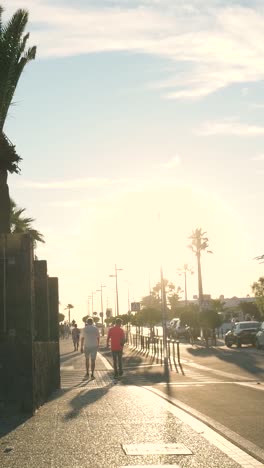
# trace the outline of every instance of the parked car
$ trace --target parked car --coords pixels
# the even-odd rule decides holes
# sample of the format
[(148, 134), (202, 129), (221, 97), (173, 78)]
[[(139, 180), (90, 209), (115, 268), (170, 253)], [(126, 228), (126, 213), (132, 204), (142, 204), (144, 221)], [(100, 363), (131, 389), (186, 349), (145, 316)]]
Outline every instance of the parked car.
[(261, 325), (259, 330), (256, 335), (255, 340), (255, 344), (258, 350), (259, 349), (264, 348), (264, 321)]
[(168, 335), (168, 337), (172, 339), (187, 338), (189, 337), (189, 327), (185, 325), (182, 325), (180, 320), (179, 318), (175, 318), (170, 321), (167, 331)]
[(260, 322), (254, 321), (244, 321), (235, 323), (232, 329), (225, 334), (225, 342), (226, 346), (231, 347), (234, 343), (237, 347), (241, 347), (242, 344), (250, 344), (255, 345), (256, 335), (260, 327)]

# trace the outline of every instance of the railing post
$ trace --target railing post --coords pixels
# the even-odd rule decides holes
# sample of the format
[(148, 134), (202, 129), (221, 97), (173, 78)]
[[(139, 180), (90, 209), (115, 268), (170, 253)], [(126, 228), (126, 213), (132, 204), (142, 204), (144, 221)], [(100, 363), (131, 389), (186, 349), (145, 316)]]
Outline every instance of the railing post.
[(177, 356), (178, 362), (180, 365), (180, 353), (179, 340), (176, 341), (177, 345)]

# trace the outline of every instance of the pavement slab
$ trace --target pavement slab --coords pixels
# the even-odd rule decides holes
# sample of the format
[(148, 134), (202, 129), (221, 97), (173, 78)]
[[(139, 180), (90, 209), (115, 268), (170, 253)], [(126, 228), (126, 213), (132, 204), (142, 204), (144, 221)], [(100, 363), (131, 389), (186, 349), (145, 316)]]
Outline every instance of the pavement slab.
[[(162, 398), (149, 387), (121, 383), (116, 386), (113, 381), (112, 371), (99, 353), (94, 381), (83, 381), (84, 369), (83, 355), (75, 354), (72, 359), (70, 354), (63, 355), (67, 357), (67, 364), (71, 369), (65, 369), (66, 363), (62, 355), (62, 390), (56, 392), (50, 400), (36, 412), (35, 416), (7, 427), (8, 421), (0, 418), (0, 468), (87, 468), (106, 467), (113, 468), (145, 466), (160, 467), (172, 466), (180, 468), (256, 468), (263, 465), (211, 430), (210, 433), (190, 415), (184, 417), (182, 412), (167, 400)], [(186, 450), (169, 453), (168, 448), (176, 445)], [(63, 347), (67, 351), (66, 342)]]

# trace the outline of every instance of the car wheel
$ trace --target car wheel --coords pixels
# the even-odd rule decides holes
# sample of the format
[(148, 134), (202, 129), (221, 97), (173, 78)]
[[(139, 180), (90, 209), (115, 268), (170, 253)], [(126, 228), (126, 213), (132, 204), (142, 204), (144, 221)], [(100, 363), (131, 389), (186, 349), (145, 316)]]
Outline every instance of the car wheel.
[(227, 340), (225, 343), (227, 347), (231, 348), (232, 346), (232, 342), (231, 342)]

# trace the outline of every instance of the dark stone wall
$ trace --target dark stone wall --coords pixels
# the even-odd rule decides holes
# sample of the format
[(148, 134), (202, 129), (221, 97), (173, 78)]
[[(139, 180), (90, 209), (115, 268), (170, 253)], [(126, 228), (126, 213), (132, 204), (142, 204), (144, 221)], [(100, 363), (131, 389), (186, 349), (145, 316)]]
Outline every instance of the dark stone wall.
[(18, 337), (20, 342), (27, 342), (31, 340), (33, 329), (34, 296), (33, 277), (33, 244), (29, 235), (1, 235), (0, 238), (0, 341), (7, 336)]
[(59, 342), (35, 342), (33, 345), (33, 387), (34, 391), (33, 398), (33, 404), (35, 409), (42, 405), (50, 396), (54, 391), (60, 388), (60, 367)]
[(52, 392), (60, 387), (60, 367), (58, 335), (58, 278), (47, 278), (47, 261), (34, 261), (33, 252), (33, 245), (30, 235), (8, 235), (0, 235), (0, 407), (33, 414), (35, 410), (48, 399)]
[(58, 318), (59, 310), (59, 287), (58, 278), (54, 277), (49, 277), (48, 280), (48, 293), (50, 320), (50, 340), (53, 341), (59, 341), (59, 322)]
[(50, 337), (50, 328), (49, 311), (48, 288), (47, 261), (43, 260), (34, 260), (34, 279), (35, 301), (35, 316), (34, 325), (35, 329), (34, 338), (37, 341), (49, 341)]
[(8, 341), (10, 342), (0, 343), (0, 412), (2, 408), (9, 411), (34, 414), (34, 411), (46, 401), (54, 391), (60, 388), (59, 344), (55, 342), (35, 342), (31, 344), (24, 344)]
[(32, 351), (32, 343), (24, 344), (15, 342), (11, 339), (8, 341), (0, 343), (0, 397), (1, 407), (5, 409), (11, 409), (16, 412), (24, 412), (33, 414), (34, 410), (34, 403), (32, 398), (33, 390), (33, 384)]

